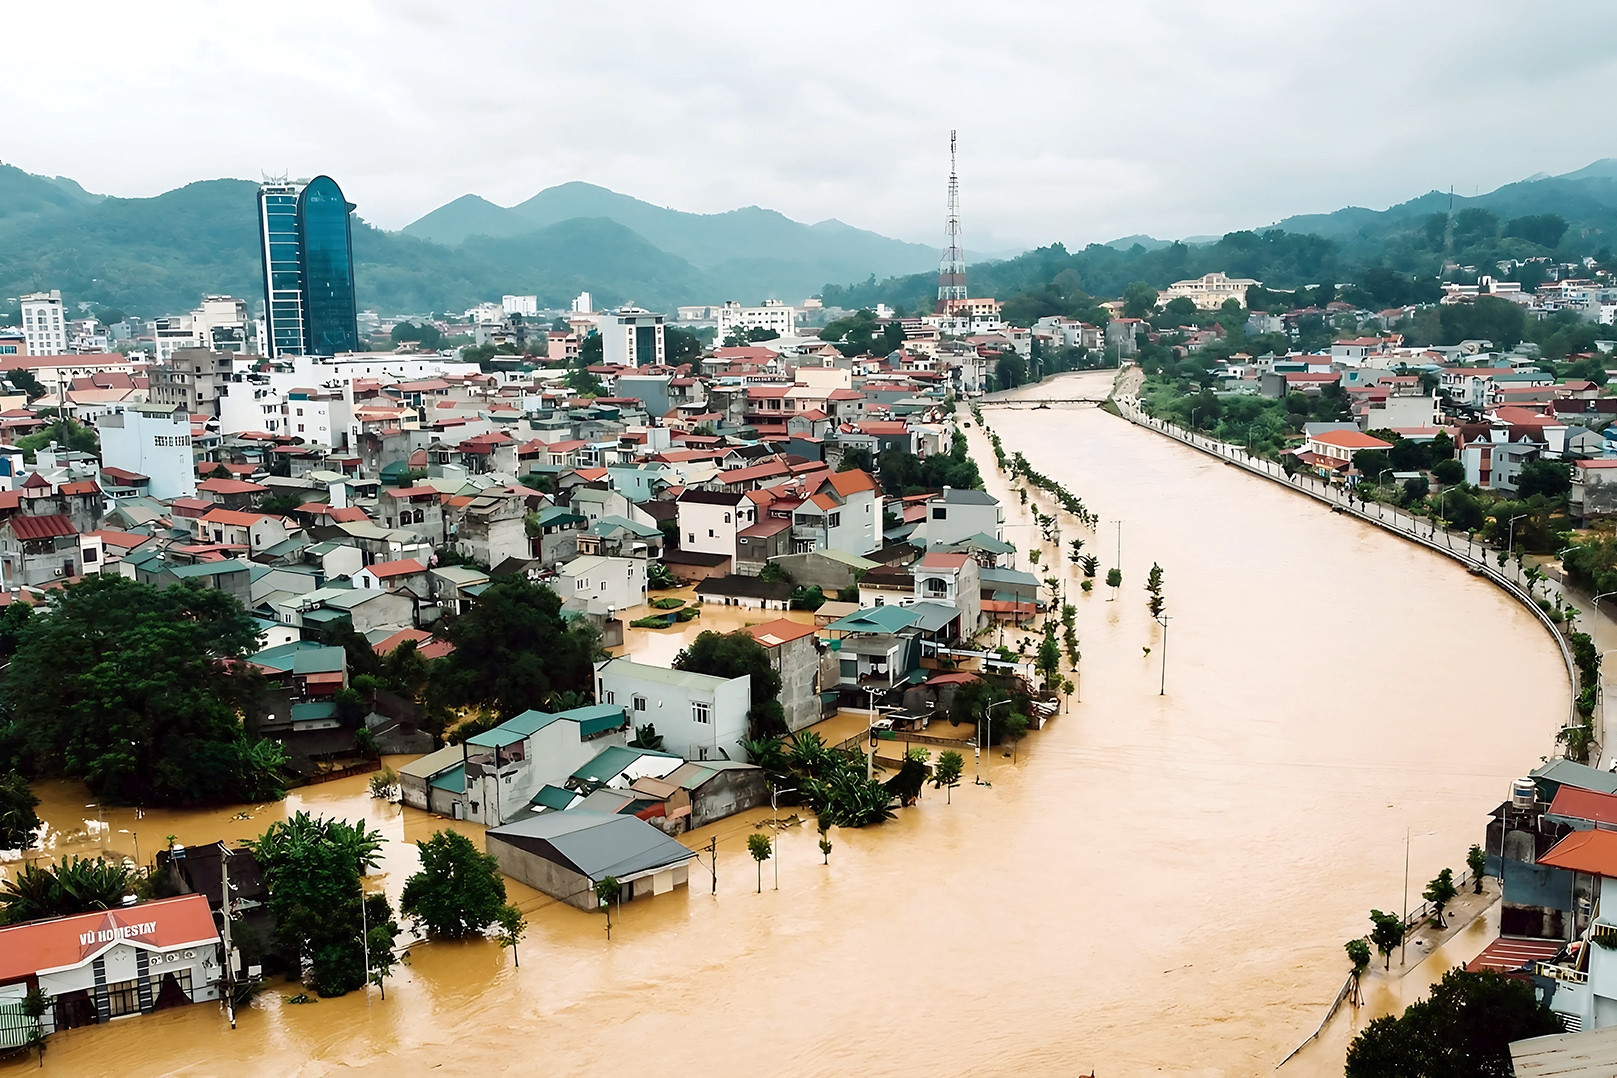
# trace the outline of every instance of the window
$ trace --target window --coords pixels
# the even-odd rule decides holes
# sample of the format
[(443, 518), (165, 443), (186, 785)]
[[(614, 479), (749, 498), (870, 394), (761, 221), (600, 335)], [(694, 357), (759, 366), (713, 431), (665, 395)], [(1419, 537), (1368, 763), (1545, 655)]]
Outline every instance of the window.
[(589, 583), (587, 578), (580, 577), (575, 580), (575, 591), (586, 591)]
[(715, 537), (715, 532), (713, 529), (709, 529), (708, 534), (709, 538)]
[(828, 522), (830, 528), (835, 528), (840, 526), (840, 512), (830, 514)]
[(727, 524), (731, 523), (731, 514), (726, 512), (723, 516), (723, 521)]
[(137, 981), (130, 980), (107, 985), (107, 994), (111, 1018), (138, 1012), (139, 1004)]
[(635, 694), (632, 698), (632, 709), (637, 712), (642, 712), (646, 710), (646, 699), (643, 695)]
[(710, 721), (710, 705), (705, 702), (692, 702), (692, 718), (694, 722), (701, 724), (708, 724)]
[(937, 520), (943, 520), (947, 518), (947, 510), (943, 507), (934, 507), (932, 514), (932, 519)]
[(602, 694), (603, 700), (605, 704), (611, 705), (615, 704), (615, 692), (610, 690), (605, 690)]

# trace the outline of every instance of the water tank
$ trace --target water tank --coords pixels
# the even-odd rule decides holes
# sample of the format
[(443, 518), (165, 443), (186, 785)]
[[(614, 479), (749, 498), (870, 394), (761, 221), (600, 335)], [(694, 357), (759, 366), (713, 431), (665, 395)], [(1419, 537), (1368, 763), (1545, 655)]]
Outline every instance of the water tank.
[(1513, 781), (1511, 791), (1511, 799), (1512, 807), (1519, 810), (1530, 810), (1536, 802), (1536, 786), (1532, 778), (1520, 778)]

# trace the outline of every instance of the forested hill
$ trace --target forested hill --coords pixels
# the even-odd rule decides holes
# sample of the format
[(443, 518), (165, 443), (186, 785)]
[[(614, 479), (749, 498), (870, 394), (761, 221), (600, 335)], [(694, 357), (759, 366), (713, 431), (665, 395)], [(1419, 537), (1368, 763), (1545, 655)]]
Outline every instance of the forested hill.
[[(1435, 298), (1437, 281), (1447, 260), (1463, 268), (1449, 276), (1473, 281), (1478, 273), (1500, 276), (1499, 261), (1541, 258), (1571, 262), (1588, 255), (1607, 262), (1617, 234), (1617, 161), (1602, 161), (1574, 173), (1515, 183), (1475, 198), (1455, 198), (1452, 219), (1448, 213), (1449, 195), (1433, 192), (1383, 211), (1349, 208), (1330, 214), (1290, 218), (1269, 229), (1232, 232), (1211, 243), (1091, 244), (1077, 251), (1056, 243), (1005, 261), (972, 264), (967, 268), (971, 294), (1005, 300), (1007, 320), (1022, 324), (1049, 313), (1076, 317), (1093, 308), (1095, 298), (1117, 297), (1130, 282), (1142, 281), (1155, 288), (1213, 271), (1254, 278), (1277, 290), (1324, 284), (1356, 286), (1361, 303), (1388, 307)], [(930, 308), (936, 293), (936, 274), (931, 272), (844, 285), (828, 284), (822, 292), (826, 305), (855, 309), (883, 302), (908, 312)], [(1514, 266), (1508, 276), (1536, 287), (1538, 268)]]

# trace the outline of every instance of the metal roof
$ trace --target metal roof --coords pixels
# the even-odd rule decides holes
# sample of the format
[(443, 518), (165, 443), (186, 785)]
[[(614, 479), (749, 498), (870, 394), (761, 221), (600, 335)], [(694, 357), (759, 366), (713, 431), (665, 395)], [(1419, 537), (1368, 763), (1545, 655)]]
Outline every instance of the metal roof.
[(609, 746), (571, 774), (571, 778), (583, 781), (604, 782), (620, 774), (637, 760), (647, 756), (679, 760), (677, 755), (658, 751), (620, 746)]
[(913, 607), (897, 606), (882, 606), (859, 610), (824, 627), (828, 631), (884, 634), (896, 632), (915, 623), (920, 617)]
[(696, 853), (637, 817), (575, 809), (546, 813), (487, 831), (488, 840), (503, 840), (518, 848), (571, 868), (594, 881), (610, 875), (622, 880), (690, 862)]
[(346, 653), (342, 647), (316, 647), (300, 651), (294, 655), (291, 670), (295, 674), (330, 673), (343, 671), (346, 666)]
[(677, 686), (689, 689), (711, 689), (735, 679), (728, 679), (716, 676), (638, 663), (626, 658), (607, 659), (597, 669), (598, 674), (604, 675), (609, 671), (641, 681)]
[(1604, 1027), (1576, 1033), (1557, 1034), (1516, 1041), (1509, 1045), (1516, 1078), (1606, 1078), (1617, 1073), (1617, 1027)]

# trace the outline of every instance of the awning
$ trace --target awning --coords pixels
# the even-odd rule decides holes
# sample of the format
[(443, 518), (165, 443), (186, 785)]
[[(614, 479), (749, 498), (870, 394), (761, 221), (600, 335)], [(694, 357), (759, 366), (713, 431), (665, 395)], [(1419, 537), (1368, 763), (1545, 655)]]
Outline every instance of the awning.
[(1465, 967), (1467, 972), (1493, 971), (1506, 974), (1522, 970), (1534, 961), (1545, 961), (1557, 956), (1565, 946), (1565, 941), (1502, 936), (1491, 943)]

